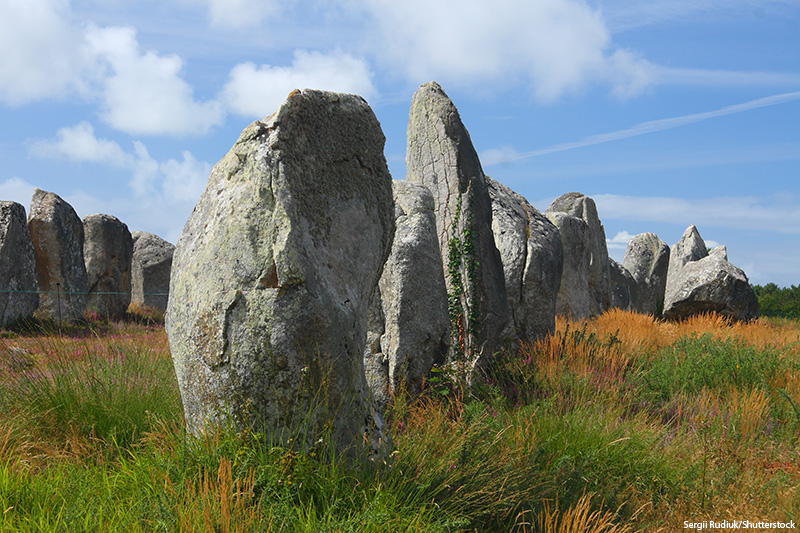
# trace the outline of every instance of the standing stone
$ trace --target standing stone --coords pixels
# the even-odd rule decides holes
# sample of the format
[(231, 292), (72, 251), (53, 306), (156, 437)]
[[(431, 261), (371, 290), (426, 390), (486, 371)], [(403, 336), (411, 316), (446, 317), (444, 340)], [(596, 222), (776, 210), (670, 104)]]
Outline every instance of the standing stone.
[(742, 270), (715, 254), (685, 264), (675, 278), (667, 293), (664, 317), (670, 319), (681, 319), (704, 312), (715, 312), (737, 321), (748, 321), (757, 317), (759, 310), (757, 298), (747, 277)]
[(450, 327), (447, 296), (433, 210), (434, 204), (431, 192), (425, 186), (405, 181), (393, 181), (396, 228), (392, 248), (376, 290), (377, 308), (371, 309), (365, 368), (373, 394), (380, 404), (385, 406), (391, 393), (401, 387), (412, 396), (419, 394), (433, 364), (443, 364), (449, 347)]
[(133, 250), (131, 272), (131, 301), (141, 305), (166, 311), (168, 300), (172, 263), (175, 246), (158, 236), (151, 233), (135, 230), (132, 234)]
[(338, 449), (356, 450), (366, 446), (377, 452), (386, 445), (382, 418), (374, 407), (365, 377), (363, 361), (369, 303), (391, 246), (394, 229), (394, 210), (390, 176), (383, 153), (385, 138), (368, 103), (358, 96), (306, 90), (292, 92), (276, 113), (247, 127), (229, 152), (213, 168), (207, 186), (183, 230), (174, 254), (166, 327), (189, 430), (195, 433), (228, 419), (241, 426), (264, 432), (268, 439), (286, 443), (291, 437), (294, 447), (309, 447), (322, 437)]
[(580, 218), (558, 211), (552, 212), (548, 210), (544, 214), (557, 229), (563, 246), (563, 267), (561, 281), (556, 300), (556, 314), (570, 317), (576, 320), (590, 317), (595, 306), (589, 283), (589, 267), (591, 257), (589, 227), (585, 221)]
[(38, 311), (43, 317), (69, 322), (82, 318), (85, 308), (88, 289), (88, 280), (83, 253), (84, 237), (83, 224), (73, 208), (56, 194), (44, 191), (36, 188), (33, 195), (28, 220), (28, 227), (36, 258), (37, 282), (40, 303)]
[(9, 201), (0, 201), (0, 290), (0, 328), (19, 320), (31, 317), (39, 304), (36, 282), (36, 270), (34, 250), (27, 227), (25, 209), (21, 204)]
[(486, 181), (492, 205), (492, 226), (495, 242), (501, 256), (504, 272), (506, 292), (512, 317), (515, 337), (524, 342), (535, 340), (553, 332), (555, 328), (556, 299), (560, 286), (564, 259), (561, 240), (558, 229), (523, 197), (504, 185), (486, 176)]
[(637, 284), (630, 272), (625, 267), (609, 257), (609, 263), (611, 290), (611, 295), (612, 299), (611, 304), (613, 308), (628, 310), (634, 309), (634, 303), (637, 297)]
[(102, 214), (93, 214), (84, 218), (83, 223), (85, 239), (84, 244), (84, 255), (89, 284), (89, 288), (86, 306), (99, 312), (104, 317), (123, 317), (131, 301), (131, 270), (133, 250), (133, 242), (128, 226), (114, 216)]
[(492, 234), (492, 211), (485, 178), (479, 159), (455, 106), (437, 83), (431, 82), (420, 87), (412, 97), (407, 134), (408, 146), (406, 160), (407, 180), (425, 185), (433, 192), (437, 231), (448, 293), (452, 340), (450, 359), (463, 364), (468, 374), (489, 364), (509, 321), (509, 312), (502, 263)]
[(631, 307), (638, 312), (648, 314), (658, 317), (663, 313), (664, 300), (670, 256), (670, 248), (653, 233), (644, 233), (635, 236), (631, 239), (626, 249), (623, 265), (632, 276), (637, 286), (636, 297)]
[[(665, 293), (675, 293), (678, 289), (678, 277), (683, 267), (688, 263), (702, 259), (708, 255), (708, 251), (705, 243), (695, 225), (690, 225), (684, 232), (680, 240), (672, 246), (670, 253), (666, 289)], [(668, 305), (665, 300), (665, 307)]]
[(562, 212), (583, 220), (588, 225), (589, 253), (589, 259), (587, 277), (591, 298), (589, 302), (589, 311), (590, 315), (600, 314), (611, 307), (611, 289), (607, 246), (605, 232), (598, 215), (595, 203), (592, 199), (580, 193), (572, 192), (563, 195), (553, 201), (545, 212)]

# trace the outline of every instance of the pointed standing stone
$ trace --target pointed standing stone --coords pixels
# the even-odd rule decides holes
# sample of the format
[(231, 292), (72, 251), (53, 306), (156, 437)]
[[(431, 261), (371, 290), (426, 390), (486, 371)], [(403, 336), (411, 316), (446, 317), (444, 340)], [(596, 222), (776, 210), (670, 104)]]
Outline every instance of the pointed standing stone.
[(433, 194), (438, 237), (448, 293), (452, 336), (451, 359), (465, 363), (467, 372), (489, 364), (495, 351), (502, 342), (501, 336), (508, 325), (509, 313), (502, 263), (492, 234), (492, 211), (485, 178), (479, 159), (455, 106), (437, 83), (431, 82), (420, 87), (413, 96), (410, 110), (407, 137), (408, 146), (406, 160), (407, 180), (426, 185)]
[(35, 253), (37, 270), (37, 284), (40, 295), (39, 313), (48, 318), (69, 323), (83, 317), (88, 289), (88, 280), (83, 253), (84, 237), (83, 224), (71, 206), (57, 195), (37, 188), (33, 194), (28, 221), (28, 228)]

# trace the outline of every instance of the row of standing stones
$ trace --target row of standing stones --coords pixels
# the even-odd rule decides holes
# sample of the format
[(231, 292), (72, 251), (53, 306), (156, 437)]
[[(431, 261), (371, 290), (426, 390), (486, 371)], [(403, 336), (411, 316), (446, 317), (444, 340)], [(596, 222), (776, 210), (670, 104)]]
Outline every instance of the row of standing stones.
[(400, 387), (412, 394), (418, 393), (434, 364), (453, 365), (476, 380), (499, 349), (509, 349), (552, 332), (557, 313), (583, 319), (615, 306), (674, 319), (711, 309), (741, 321), (757, 317), (757, 302), (744, 273), (728, 262), (723, 248), (708, 252), (694, 225), (671, 250), (652, 233), (633, 237), (621, 266), (608, 257), (604, 231), (592, 199), (578, 193), (564, 194), (542, 214), (518, 194), (486, 175), (455, 106), (436, 82), (421, 86), (412, 98), (407, 135), (406, 180), (392, 181), (383, 152), (385, 139), (374, 113), (361, 97), (313, 90), (294, 91), (274, 114), (247, 127), (228, 153), (213, 168), (206, 187), (181, 234), (173, 259), (166, 327), (189, 430), (198, 434), (204, 427), (229, 421), (299, 447), (311, 447), (322, 437), (341, 450), (381, 455), (391, 446), (382, 413), (391, 394)]
[(693, 225), (671, 249), (651, 232), (632, 238), (621, 265), (608, 257), (605, 234), (593, 200), (577, 192), (560, 196), (542, 214), (520, 195), (486, 175), (455, 106), (436, 82), (421, 86), (412, 98), (407, 135), (406, 180), (392, 181), (383, 153), (385, 139), (374, 113), (359, 96), (309, 90), (293, 92), (276, 113), (247, 127), (229, 152), (213, 168), (207, 186), (184, 228), (176, 248), (151, 233), (133, 232), (112, 215), (90, 215), (83, 220), (56, 194), (35, 190), (27, 223), (22, 205), (0, 202), (0, 317), (2, 325), (37, 313), (64, 320), (80, 318), (87, 306), (108, 315), (123, 314), (131, 300), (166, 310), (166, 328), (189, 430), (198, 434), (204, 427), (230, 421), (300, 447), (312, 446), (323, 436), (339, 449), (381, 454), (390, 447), (383, 414), (390, 397), (400, 387), (411, 395), (419, 393), (434, 364), (455, 366), (469, 380), (479, 378), (499, 349), (514, 349), (553, 331), (557, 313), (583, 319), (616, 307), (674, 320), (711, 310), (740, 321), (758, 316), (757, 300), (743, 271), (728, 262), (724, 246), (709, 251)]
[(24, 207), (16, 202), (0, 201), (0, 327), (35, 316), (60, 322), (72, 322), (83, 317), (86, 310), (92, 310), (104, 317), (116, 318), (124, 315), (132, 302), (148, 307), (166, 311), (172, 258), (174, 246), (156, 235), (139, 231), (130, 232), (127, 226), (114, 216), (102, 214), (87, 215), (82, 221), (71, 206), (56, 194), (36, 189), (33, 195), (27, 220)]

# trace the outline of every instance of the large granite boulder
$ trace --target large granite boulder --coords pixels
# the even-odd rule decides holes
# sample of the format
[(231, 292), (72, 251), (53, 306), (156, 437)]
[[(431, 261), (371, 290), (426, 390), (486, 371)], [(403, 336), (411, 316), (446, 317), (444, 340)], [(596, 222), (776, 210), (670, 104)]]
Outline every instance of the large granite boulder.
[(34, 251), (28, 231), (25, 210), (21, 204), (9, 201), (0, 201), (0, 286), (3, 290), (0, 294), (0, 327), (32, 316), (39, 304), (36, 282), (36, 268)]
[(588, 228), (589, 261), (587, 267), (587, 280), (591, 298), (589, 302), (589, 315), (600, 314), (611, 307), (611, 291), (608, 253), (605, 232), (599, 218), (595, 202), (590, 198), (580, 193), (572, 192), (556, 198), (547, 209), (546, 213), (562, 212), (582, 220), (587, 224)]
[(759, 311), (757, 298), (744, 271), (715, 254), (685, 264), (675, 277), (666, 296), (664, 317), (670, 319), (681, 319), (704, 312), (715, 312), (739, 321), (747, 321), (757, 318)]
[(450, 359), (463, 364), (468, 374), (489, 364), (499, 344), (510, 319), (502, 263), (492, 234), (492, 210), (484, 174), (477, 154), (455, 106), (439, 85), (432, 82), (419, 87), (412, 99), (407, 132), (408, 146), (406, 160), (407, 180), (425, 185), (433, 192), (437, 231), (448, 293), (452, 338)]
[(28, 229), (35, 253), (38, 289), (40, 293), (38, 314), (43, 317), (66, 322), (71, 322), (83, 317), (88, 289), (88, 279), (83, 255), (84, 237), (83, 224), (73, 208), (56, 194), (36, 188), (33, 195), (28, 220)]
[(708, 255), (708, 250), (704, 241), (695, 225), (690, 225), (684, 232), (680, 240), (672, 246), (670, 252), (666, 286), (665, 293), (673, 293), (679, 290), (679, 285), (678, 276), (683, 267), (688, 263), (702, 259)]
[(144, 306), (166, 311), (168, 300), (172, 263), (175, 246), (157, 235), (142, 231), (135, 231), (131, 234), (133, 245), (132, 263), (131, 270), (131, 301)]
[(567, 316), (577, 319), (587, 318), (593, 314), (593, 310), (596, 306), (589, 284), (589, 268), (591, 257), (590, 229), (587, 223), (580, 218), (558, 211), (552, 212), (548, 210), (543, 214), (558, 229), (563, 249), (563, 265), (561, 281), (556, 300), (556, 314)]
[(102, 214), (92, 214), (83, 219), (84, 235), (84, 256), (89, 284), (86, 307), (95, 310), (105, 317), (123, 317), (131, 301), (131, 270), (133, 251), (133, 242), (128, 226), (114, 216)]
[(391, 394), (401, 388), (412, 396), (419, 394), (433, 364), (443, 364), (449, 347), (450, 331), (447, 294), (437, 236), (432, 194), (425, 186), (405, 181), (393, 181), (396, 229), (390, 255), (386, 263), (375, 294), (370, 314), (370, 323), (365, 360), (367, 379), (376, 399), (385, 406)]
[(635, 280), (631, 274), (624, 266), (613, 259), (609, 258), (609, 264), (611, 291), (611, 307), (626, 310), (634, 309), (634, 303), (637, 297), (637, 285)]
[(492, 226), (495, 243), (501, 256), (514, 336), (522, 342), (532, 341), (554, 331), (556, 299), (560, 286), (564, 259), (561, 240), (558, 229), (523, 197), (506, 186), (487, 176), (486, 181), (492, 205)]
[(292, 92), (276, 113), (247, 127), (229, 152), (213, 168), (206, 187), (181, 234), (173, 260), (166, 326), (189, 431), (195, 433), (225, 420), (266, 433), (268, 439), (292, 443), (296, 447), (310, 446), (323, 437), (337, 449), (381, 451), (388, 442), (382, 419), (373, 402), (365, 378), (363, 358), (367, 332), (367, 308), (390, 250), (395, 226), (391, 179), (383, 153), (385, 138), (368, 103), (358, 96), (306, 90)]
[(670, 256), (670, 248), (653, 233), (643, 233), (633, 237), (627, 246), (622, 266), (631, 274), (637, 285), (636, 296), (632, 304), (632, 309), (638, 312), (648, 314), (658, 317), (663, 313), (664, 300)]

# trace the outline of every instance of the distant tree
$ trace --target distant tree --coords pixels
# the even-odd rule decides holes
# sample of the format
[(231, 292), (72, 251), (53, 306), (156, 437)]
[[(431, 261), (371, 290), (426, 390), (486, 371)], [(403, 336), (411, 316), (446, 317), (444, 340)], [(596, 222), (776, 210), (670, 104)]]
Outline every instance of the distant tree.
[(767, 316), (791, 318), (800, 318), (800, 286), (793, 286), (785, 288), (780, 288), (774, 283), (769, 283), (764, 286), (757, 285), (753, 286), (754, 291), (758, 299), (761, 316)]

